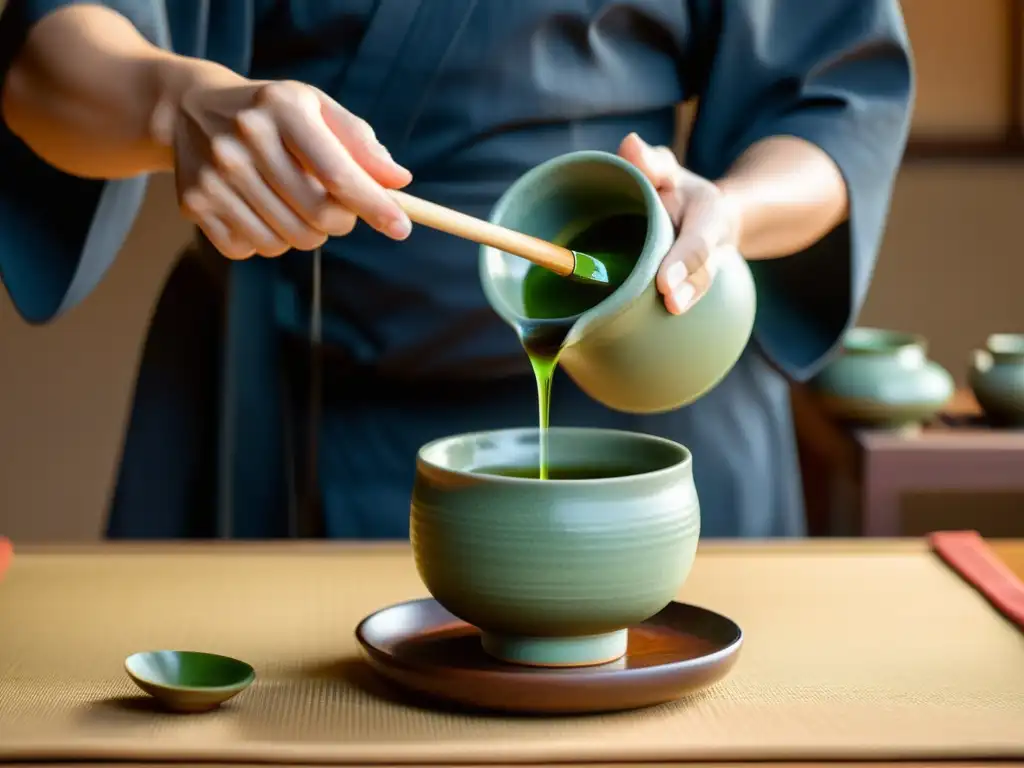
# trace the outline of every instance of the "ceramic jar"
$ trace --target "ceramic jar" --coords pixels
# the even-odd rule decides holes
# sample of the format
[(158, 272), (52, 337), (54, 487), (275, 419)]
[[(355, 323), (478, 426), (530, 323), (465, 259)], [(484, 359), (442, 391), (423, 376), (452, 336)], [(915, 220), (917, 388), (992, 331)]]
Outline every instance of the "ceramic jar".
[(948, 371), (928, 358), (925, 340), (919, 336), (888, 330), (865, 328), (853, 328), (845, 335), (840, 353), (811, 381), (811, 387), (818, 395), (831, 415), (841, 421), (883, 428), (898, 428), (918, 425), (933, 418), (954, 394), (954, 382)]
[(676, 597), (693, 564), (699, 536), (700, 515), (689, 450), (664, 438), (611, 430), (552, 427), (547, 434), (551, 467), (600, 475), (603, 467), (611, 476), (593, 479), (543, 480), (487, 474), (484, 468), (536, 468), (540, 455), (537, 429), (512, 429), (447, 437), (426, 445), (419, 451), (411, 509), (411, 540), (418, 571), (431, 595), (449, 612), (482, 630), (484, 650), (506, 662), (539, 666), (575, 666), (607, 663), (625, 655), (628, 628), (656, 614)]
[(973, 351), (968, 377), (970, 387), (989, 421), (996, 426), (1024, 427), (1024, 334), (994, 334), (988, 338), (985, 349)]
[[(576, 317), (559, 364), (587, 394), (612, 409), (635, 413), (664, 412), (688, 404), (715, 386), (732, 368), (744, 350), (752, 332), (756, 306), (753, 278), (745, 260), (733, 249), (718, 254), (720, 269), (710, 290), (681, 317), (668, 313), (653, 283), (661, 262), (676, 238), (673, 225), (654, 187), (639, 170), (623, 159), (605, 152), (583, 151), (557, 157), (534, 168), (513, 184), (497, 203), (490, 218), (491, 222), (561, 244), (601, 219), (622, 214), (640, 214), (647, 219), (647, 234), (639, 259), (626, 281), (602, 302)], [(515, 328), (523, 318), (523, 278), (530, 264), (522, 259), (484, 245), (479, 258), (483, 289), (494, 310)]]

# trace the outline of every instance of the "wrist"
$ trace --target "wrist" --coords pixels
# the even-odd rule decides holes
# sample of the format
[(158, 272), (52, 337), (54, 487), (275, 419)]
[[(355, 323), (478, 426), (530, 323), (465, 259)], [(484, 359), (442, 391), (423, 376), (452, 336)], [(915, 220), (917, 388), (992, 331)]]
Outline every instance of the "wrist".
[(168, 170), (173, 166), (173, 141), (175, 125), (185, 95), (197, 88), (236, 87), (250, 83), (247, 79), (225, 67), (215, 63), (197, 59), (162, 53), (150, 61), (151, 107), (148, 123), (148, 129), (151, 140), (167, 154)]
[(719, 194), (719, 203), (726, 224), (727, 234), (727, 240), (743, 253), (742, 241), (749, 217), (749, 202), (741, 190), (730, 183), (727, 178), (713, 183)]

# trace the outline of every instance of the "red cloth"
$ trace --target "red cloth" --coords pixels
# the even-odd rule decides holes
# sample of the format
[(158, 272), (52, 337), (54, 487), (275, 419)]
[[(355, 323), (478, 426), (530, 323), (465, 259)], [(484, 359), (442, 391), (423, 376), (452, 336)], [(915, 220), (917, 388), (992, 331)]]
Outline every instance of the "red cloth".
[(13, 547), (10, 541), (4, 537), (0, 537), (0, 580), (2, 580), (5, 572), (10, 564), (13, 557)]
[(930, 545), (940, 558), (978, 591), (998, 610), (1024, 631), (1024, 584), (996, 555), (976, 531), (947, 531), (933, 533), (928, 537)]

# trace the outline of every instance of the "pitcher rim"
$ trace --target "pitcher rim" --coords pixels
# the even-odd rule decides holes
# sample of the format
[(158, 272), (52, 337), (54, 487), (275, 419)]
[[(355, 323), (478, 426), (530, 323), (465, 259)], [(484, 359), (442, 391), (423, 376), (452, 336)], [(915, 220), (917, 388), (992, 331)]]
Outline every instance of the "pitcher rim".
[[(653, 257), (643, 264), (643, 257), (656, 242), (659, 208), (664, 216), (668, 216), (656, 189), (636, 166), (615, 154), (601, 150), (578, 150), (553, 157), (527, 171), (514, 181), (496, 202), (488, 218), (491, 223), (499, 224), (514, 196), (538, 178), (550, 172), (551, 166), (582, 163), (590, 161), (614, 166), (626, 172), (641, 190), (646, 207), (647, 229), (643, 246), (637, 264), (624, 281), (604, 299), (581, 313), (551, 320), (556, 321), (572, 319), (573, 325), (564, 345), (569, 346), (577, 340), (578, 330), (597, 318), (611, 319), (628, 307), (655, 279), (661, 259)], [(479, 252), (478, 266), (482, 287), (492, 308), (505, 318), (525, 319), (525, 315), (513, 310), (493, 288), (486, 267), (487, 257), (493, 251), (501, 253), (500, 249), (482, 245)]]

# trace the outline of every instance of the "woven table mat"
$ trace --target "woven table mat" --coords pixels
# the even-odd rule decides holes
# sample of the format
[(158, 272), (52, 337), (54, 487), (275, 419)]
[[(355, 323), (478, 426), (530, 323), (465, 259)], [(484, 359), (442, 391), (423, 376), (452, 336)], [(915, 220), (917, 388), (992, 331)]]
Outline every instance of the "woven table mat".
[[(738, 664), (728, 679), (695, 698), (636, 712), (575, 718), (522, 718), (434, 711), (405, 703), (358, 659), (353, 630), (359, 619), (376, 608), (425, 594), (407, 547), (196, 547), (19, 553), (0, 588), (0, 760), (99, 760), (429, 764), (721, 760), (844, 760), (1024, 758), (1024, 637), (920, 542), (885, 546), (705, 546), (679, 599), (720, 611), (741, 623), (747, 639)], [(123, 659), (133, 651), (162, 648), (207, 650), (246, 659), (257, 669), (257, 683), (219, 711), (195, 717), (155, 712), (123, 673)]]

